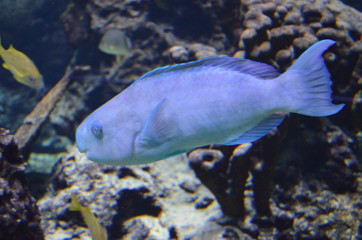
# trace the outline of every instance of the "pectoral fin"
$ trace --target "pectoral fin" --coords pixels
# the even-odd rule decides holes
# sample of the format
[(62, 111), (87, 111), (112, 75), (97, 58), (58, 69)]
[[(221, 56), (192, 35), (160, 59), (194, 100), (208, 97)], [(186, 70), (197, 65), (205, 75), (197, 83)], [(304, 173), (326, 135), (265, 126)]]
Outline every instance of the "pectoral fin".
[(2, 64), (2, 65), (5, 69), (9, 70), (9, 66), (5, 63)]
[(168, 99), (162, 99), (157, 105), (151, 112), (140, 134), (139, 143), (144, 147), (148, 148), (152, 148), (162, 144), (176, 136), (177, 136), (177, 127), (173, 124), (172, 117), (166, 110), (166, 107), (168, 103)]

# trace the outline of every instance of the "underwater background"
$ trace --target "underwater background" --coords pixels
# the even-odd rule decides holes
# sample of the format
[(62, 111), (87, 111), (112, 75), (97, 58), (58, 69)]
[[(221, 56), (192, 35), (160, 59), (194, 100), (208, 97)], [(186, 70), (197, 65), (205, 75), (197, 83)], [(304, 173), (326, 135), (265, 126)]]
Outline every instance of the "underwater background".
[[(49, 0), (0, 0), (0, 30), (1, 44), (6, 50), (11, 45), (31, 59), (42, 75), (45, 87), (41, 89), (34, 89), (15, 80), (10, 70), (0, 68), (0, 239), (145, 239), (149, 240), (184, 239), (196, 240), (237, 239), (362, 239), (362, 176), (361, 172), (362, 130), (362, 3), (358, 0), (300, 0), (85, 0), (59, 1)], [(74, 136), (76, 128), (88, 114), (120, 92), (145, 73), (158, 67), (196, 60), (214, 56), (230, 56), (249, 59), (269, 64), (284, 72), (302, 52), (315, 42), (323, 39), (331, 39), (337, 42), (324, 56), (331, 75), (334, 102), (347, 104), (342, 111), (330, 117), (318, 118), (290, 114), (278, 128), (256, 142), (235, 146), (207, 146), (172, 158), (141, 166), (116, 167), (94, 163), (76, 150)], [(87, 224), (81, 211), (70, 211), (72, 195), (95, 217), (92, 225)], [(106, 236), (96, 237), (91, 234), (92, 228), (105, 227)]]

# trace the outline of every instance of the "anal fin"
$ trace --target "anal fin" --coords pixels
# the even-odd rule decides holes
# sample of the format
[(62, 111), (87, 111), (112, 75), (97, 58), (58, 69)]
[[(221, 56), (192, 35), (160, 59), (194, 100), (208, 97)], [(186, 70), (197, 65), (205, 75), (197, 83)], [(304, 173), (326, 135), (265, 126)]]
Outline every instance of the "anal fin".
[(267, 134), (274, 128), (280, 124), (283, 120), (286, 114), (282, 113), (275, 113), (270, 116), (259, 123), (258, 125), (251, 129), (239, 135), (219, 144), (224, 145), (237, 145), (241, 144), (255, 141), (259, 139)]

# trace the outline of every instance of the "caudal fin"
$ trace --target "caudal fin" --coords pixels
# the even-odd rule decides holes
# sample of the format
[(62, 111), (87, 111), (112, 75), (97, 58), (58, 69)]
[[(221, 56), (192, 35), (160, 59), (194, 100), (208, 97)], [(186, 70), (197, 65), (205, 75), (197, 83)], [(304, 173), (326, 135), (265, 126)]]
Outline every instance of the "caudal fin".
[(344, 104), (335, 105), (332, 102), (331, 96), (332, 92), (331, 87), (332, 83), (330, 79), (330, 75), (324, 62), (323, 53), (336, 42), (332, 40), (323, 40), (316, 43), (306, 50), (288, 70), (288, 71), (283, 74), (282, 81), (283, 88), (288, 90), (287, 96), (288, 111), (310, 116), (315, 116), (319, 117), (332, 115), (338, 112), (343, 108)]

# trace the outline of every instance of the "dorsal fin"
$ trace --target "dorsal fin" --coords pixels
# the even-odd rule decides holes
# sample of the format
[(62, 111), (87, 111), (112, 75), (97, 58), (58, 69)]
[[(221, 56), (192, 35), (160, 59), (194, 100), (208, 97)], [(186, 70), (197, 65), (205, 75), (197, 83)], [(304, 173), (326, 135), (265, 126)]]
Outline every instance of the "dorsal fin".
[(212, 57), (204, 59), (186, 63), (178, 64), (170, 66), (161, 67), (151, 71), (143, 75), (140, 79), (143, 79), (157, 75), (170, 72), (180, 71), (195, 70), (200, 69), (204, 67), (218, 68), (230, 70), (254, 76), (259, 78), (266, 79), (270, 79), (278, 77), (280, 74), (277, 69), (270, 65), (246, 59), (240, 59), (232, 57)]

